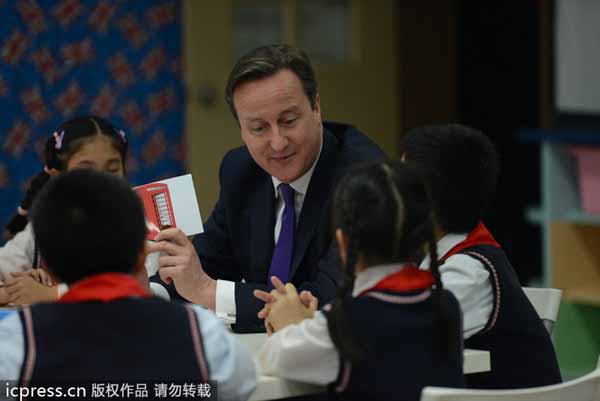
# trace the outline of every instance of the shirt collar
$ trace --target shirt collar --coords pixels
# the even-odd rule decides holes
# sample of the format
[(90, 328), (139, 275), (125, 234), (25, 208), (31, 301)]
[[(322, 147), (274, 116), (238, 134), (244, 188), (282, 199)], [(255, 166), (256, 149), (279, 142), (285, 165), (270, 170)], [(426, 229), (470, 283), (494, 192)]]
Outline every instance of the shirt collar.
[[(296, 192), (301, 194), (305, 196), (313, 173), (320, 156), (322, 150), (323, 144), (323, 139), (322, 139), (318, 155), (310, 169), (303, 175), (294, 181), (289, 184)], [(278, 187), (282, 182), (275, 177), (271, 176), (275, 191), (275, 198), (278, 199), (279, 195)]]
[(406, 263), (396, 263), (392, 264), (389, 264), (373, 266), (366, 269), (357, 274), (355, 280), (352, 295), (354, 297), (373, 287), (384, 278), (396, 272), (401, 270), (405, 267)]
[[(440, 239), (437, 243), (437, 250), (438, 260), (440, 259), (453, 248), (458, 244), (463, 241), (467, 239), (467, 234), (448, 233)], [(428, 253), (423, 260), (420, 265), (421, 268), (429, 268), (430, 258)]]

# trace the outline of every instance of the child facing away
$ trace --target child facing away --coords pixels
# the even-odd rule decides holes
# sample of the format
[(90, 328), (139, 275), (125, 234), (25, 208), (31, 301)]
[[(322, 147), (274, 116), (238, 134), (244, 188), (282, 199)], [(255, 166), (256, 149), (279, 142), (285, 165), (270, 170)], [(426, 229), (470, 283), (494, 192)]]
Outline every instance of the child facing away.
[(211, 381), (217, 382), (218, 400), (246, 400), (254, 390), (256, 381), (254, 364), (250, 354), (212, 313), (196, 305), (168, 302), (151, 296), (147, 289), (148, 280), (144, 265), (146, 228), (142, 204), (125, 180), (112, 175), (87, 169), (67, 172), (49, 181), (35, 200), (31, 214), (33, 230), (38, 248), (52, 277), (69, 285), (69, 290), (58, 302), (40, 303), (25, 307), (0, 321), (0, 378), (18, 381), (19, 385), (40, 388), (45, 383), (105, 383), (110, 382), (147, 383), (150, 397), (154, 395), (154, 383), (197, 383)]
[[(96, 116), (75, 117), (65, 122), (47, 139), (44, 150), (44, 169), (32, 181), (24, 199), (19, 207), (18, 212), (8, 225), (8, 230), (13, 237), (0, 250), (0, 305), (10, 303), (19, 305), (42, 301), (55, 300), (66, 291), (66, 286), (52, 284), (43, 270), (43, 262), (38, 253), (32, 230), (27, 218), (28, 210), (40, 189), (53, 177), (67, 171), (84, 168), (89, 168), (123, 177), (126, 173), (125, 163), (127, 155), (128, 142), (124, 132), (117, 129), (104, 119)], [(153, 290), (161, 290), (160, 286), (152, 285)], [(149, 258), (148, 263), (155, 259)]]
[[(352, 172), (340, 181), (333, 198), (333, 225), (341, 259), (345, 266), (345, 280), (334, 303), (316, 312), (316, 299), (304, 292), (299, 295), (292, 284), (283, 285), (277, 278), (271, 278), (276, 288), (271, 293), (256, 290), (255, 295), (266, 302), (258, 317), (264, 317), (270, 336), (259, 354), (258, 361), (264, 373), (316, 384), (329, 384), (333, 395), (345, 400), (419, 400), (421, 389), (428, 385), (461, 387), (464, 381), (462, 371), (463, 355), (459, 305), (453, 295), (444, 289), (438, 272), (431, 206), (423, 183), (414, 169), (401, 164), (378, 163), (364, 166)], [(430, 270), (421, 270), (414, 264), (425, 246), (432, 254)]]
[[(559, 383), (561, 379), (554, 349), (548, 332), (524, 293), (513, 268), (503, 250), (481, 221), (485, 210), (491, 202), (495, 189), (498, 167), (497, 155), (491, 142), (483, 133), (468, 127), (455, 124), (417, 128), (407, 133), (403, 140), (403, 160), (418, 167), (423, 171), (433, 201), (436, 226), (436, 237), (441, 276), (445, 287), (457, 297), (463, 311), (465, 347), (486, 350), (491, 352), (491, 371), (467, 376), (467, 386), (475, 388), (523, 388)], [(420, 267), (427, 268), (429, 262), (426, 257)]]

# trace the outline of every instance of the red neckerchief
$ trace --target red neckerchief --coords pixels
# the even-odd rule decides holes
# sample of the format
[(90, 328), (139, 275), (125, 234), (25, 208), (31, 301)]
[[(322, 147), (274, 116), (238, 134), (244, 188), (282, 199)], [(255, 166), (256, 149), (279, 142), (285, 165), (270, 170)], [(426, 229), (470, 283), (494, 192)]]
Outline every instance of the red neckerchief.
[(448, 258), (453, 255), (458, 253), (467, 248), (478, 245), (490, 245), (498, 248), (502, 248), (501, 247), (494, 238), (484, 225), (482, 221), (468, 234), (467, 238), (456, 245), (452, 248), (444, 255), (438, 261), (443, 262)]
[(385, 277), (374, 286), (362, 292), (359, 296), (372, 291), (385, 291), (400, 292), (424, 290), (430, 288), (434, 283), (434, 278), (431, 272), (426, 270), (422, 270), (413, 265), (406, 265), (402, 269)]
[(70, 286), (69, 291), (60, 298), (59, 302), (64, 303), (93, 301), (108, 302), (114, 301), (118, 299), (130, 297), (150, 297), (150, 295), (135, 278), (130, 275), (119, 273), (103, 273), (83, 279)]

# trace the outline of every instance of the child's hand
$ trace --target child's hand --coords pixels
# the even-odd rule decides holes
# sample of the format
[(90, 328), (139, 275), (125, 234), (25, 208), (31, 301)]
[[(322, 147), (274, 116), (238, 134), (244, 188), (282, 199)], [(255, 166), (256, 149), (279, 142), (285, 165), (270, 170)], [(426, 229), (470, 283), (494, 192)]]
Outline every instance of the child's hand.
[[(268, 315), (269, 309), (271, 303), (275, 302), (276, 298), (269, 292), (264, 291), (260, 290), (254, 290), (254, 296), (260, 299), (265, 302), (264, 307), (258, 313), (258, 319), (265, 319)], [(307, 290), (303, 290), (299, 295), (300, 300), (302, 304), (306, 307), (315, 311), (318, 307), (318, 300), (311, 292)], [(282, 294), (286, 294), (285, 286), (276, 276), (272, 276), (271, 280), (274, 285), (275, 289)]]
[(5, 287), (2, 285), (0, 285), (0, 306), (2, 306), (7, 304), (11, 301), (10, 300), (8, 293), (6, 291)]
[(54, 284), (50, 276), (44, 269), (37, 268), (24, 272), (16, 272), (10, 273), (15, 277), (21, 277), (29, 275), (38, 282), (47, 286), (53, 286)]
[[(264, 307), (258, 313), (258, 318), (263, 319), (267, 334), (269, 336), (273, 334), (275, 330), (274, 328), (267, 318), (269, 314), (271, 306), (278, 299), (272, 293), (275, 291), (282, 295), (286, 295), (286, 286), (275, 276), (270, 277), (275, 289), (270, 292), (259, 290), (254, 291), (254, 296), (265, 302)], [(312, 295), (311, 291), (305, 290), (299, 294), (300, 303), (313, 312), (318, 308), (318, 299)]]
[(300, 300), (304, 306), (310, 309), (314, 312), (318, 309), (318, 299), (314, 296), (313, 296), (311, 292), (307, 290), (303, 290), (300, 294), (299, 296)]
[(28, 274), (26, 275), (22, 275), (11, 273), (13, 277), (6, 280), (5, 287), (9, 297), (9, 302), (18, 305), (29, 304), (37, 302), (52, 301), (56, 300), (56, 289), (53, 287), (49, 287), (37, 281)]
[(271, 327), (274, 332), (278, 331), (289, 325), (300, 323), (303, 319), (312, 318), (317, 305), (316, 298), (309, 300), (312, 301), (308, 307), (303, 304), (294, 285), (289, 283), (284, 286), (282, 282), (274, 276), (271, 281), (276, 288), (269, 293), (276, 301), (269, 303), (266, 319), (266, 324)]

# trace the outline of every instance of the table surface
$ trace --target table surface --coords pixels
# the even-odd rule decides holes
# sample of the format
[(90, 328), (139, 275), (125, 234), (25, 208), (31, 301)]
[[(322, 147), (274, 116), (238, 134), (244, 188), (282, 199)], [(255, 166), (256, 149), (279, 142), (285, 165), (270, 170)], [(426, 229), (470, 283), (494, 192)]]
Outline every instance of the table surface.
[[(269, 400), (317, 393), (325, 390), (322, 386), (298, 382), (271, 376), (262, 375), (258, 379), (257, 388), (250, 400), (254, 401), (265, 400)], [(475, 373), (488, 371), (491, 369), (490, 362), (490, 355), (488, 351), (464, 349), (464, 363), (463, 368), (465, 374)], [(255, 356), (267, 337), (263, 332), (258, 334), (234, 334)]]

